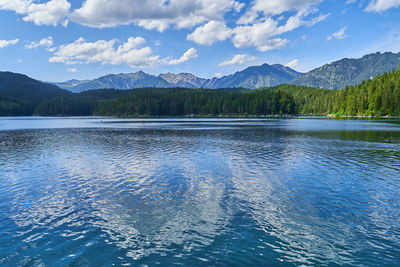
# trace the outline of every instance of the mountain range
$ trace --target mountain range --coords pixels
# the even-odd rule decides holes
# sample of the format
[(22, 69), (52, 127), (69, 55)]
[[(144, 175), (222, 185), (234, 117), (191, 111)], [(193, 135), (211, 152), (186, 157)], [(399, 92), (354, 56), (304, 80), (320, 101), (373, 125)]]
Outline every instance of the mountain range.
[(348, 85), (354, 85), (396, 68), (400, 62), (400, 53), (394, 53), (390, 52), (369, 54), (357, 59), (351, 59), (345, 58), (322, 66), (306, 73), (301, 73), (280, 64), (255, 66), (249, 67), (236, 73), (218, 78), (216, 77), (210, 79), (200, 78), (190, 73), (181, 73), (177, 74), (169, 73), (161, 74), (157, 76), (148, 74), (140, 71), (134, 73), (120, 74), (110, 74), (91, 80), (71, 80), (59, 83), (53, 83), (61, 88), (74, 92), (80, 92), (91, 89), (111, 88), (124, 90), (129, 89), (148, 87), (170, 87), (203, 88), (214, 89), (239, 87), (251, 89), (275, 86), (283, 83), (329, 89), (341, 89)]
[(190, 73), (181, 73), (177, 74), (169, 73), (161, 74), (157, 76), (148, 74), (140, 71), (134, 73), (120, 74), (111, 74), (103, 76), (93, 80), (87, 80), (83, 81), (73, 80), (54, 84), (62, 88), (76, 93), (91, 89), (95, 89), (110, 88), (127, 90), (128, 89), (148, 87), (157, 87), (161, 88), (170, 87), (201, 88), (215, 89), (226, 88), (232, 88), (239, 87), (251, 89), (274, 86), (281, 84), (288, 83), (296, 77), (302, 74), (288, 67), (278, 64), (272, 65), (264, 64), (260, 66), (254, 66), (227, 76), (209, 79), (200, 78)]

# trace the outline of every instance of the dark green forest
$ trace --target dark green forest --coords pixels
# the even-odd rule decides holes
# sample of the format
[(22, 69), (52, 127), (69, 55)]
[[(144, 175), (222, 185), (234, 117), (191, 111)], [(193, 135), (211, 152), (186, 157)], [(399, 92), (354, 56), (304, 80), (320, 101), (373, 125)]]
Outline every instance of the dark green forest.
[(207, 89), (161, 88), (147, 88), (127, 90), (117, 90), (111, 89), (91, 90), (76, 94), (58, 91), (55, 96), (44, 100), (35, 98), (35, 102), (29, 103), (29, 97), (24, 97), (22, 102), (16, 98), (0, 97), (0, 115), (77, 116), (99, 115), (104, 116), (186, 116), (190, 115), (199, 116), (250, 116), (273, 115), (324, 115), (333, 114), (339, 116), (400, 116), (400, 69), (376, 77), (356, 85), (339, 90), (328, 90), (287, 84), (269, 88), (255, 90), (237, 89), (221, 89), (217, 90)]
[(25, 75), (8, 72), (0, 72), (0, 116), (22, 116), (33, 115), (37, 106), (44, 101), (49, 99), (68, 96), (73, 94), (71, 92), (61, 89), (57, 86), (41, 82), (30, 78)]

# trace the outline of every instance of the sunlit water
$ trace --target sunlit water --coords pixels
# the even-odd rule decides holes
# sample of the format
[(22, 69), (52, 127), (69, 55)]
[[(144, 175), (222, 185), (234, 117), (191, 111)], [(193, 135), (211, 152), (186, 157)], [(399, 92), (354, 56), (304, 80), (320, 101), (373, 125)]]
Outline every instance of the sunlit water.
[(217, 266), (246, 265), (346, 265), (355, 266), (400, 265), (400, 125), (394, 122), (307, 119), (233, 120), (228, 119), (122, 120), (117, 119), (85, 118), (48, 119), (40, 118), (2, 118), (0, 122), (0, 266), (104, 266), (172, 264)]

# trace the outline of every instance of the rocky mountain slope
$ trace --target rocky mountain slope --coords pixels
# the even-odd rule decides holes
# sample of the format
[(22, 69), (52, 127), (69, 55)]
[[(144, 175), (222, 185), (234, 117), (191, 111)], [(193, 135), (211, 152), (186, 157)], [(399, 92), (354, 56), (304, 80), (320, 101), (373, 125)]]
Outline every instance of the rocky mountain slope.
[(320, 88), (331, 89), (339, 89), (343, 88), (347, 85), (353, 85), (358, 84), (364, 80), (372, 79), (376, 76), (397, 68), (400, 61), (400, 53), (385, 52), (387, 53), (379, 53), (369, 54), (357, 59), (349, 59), (347, 58), (324, 65), (292, 80), (290, 84), (299, 85), (303, 85)]

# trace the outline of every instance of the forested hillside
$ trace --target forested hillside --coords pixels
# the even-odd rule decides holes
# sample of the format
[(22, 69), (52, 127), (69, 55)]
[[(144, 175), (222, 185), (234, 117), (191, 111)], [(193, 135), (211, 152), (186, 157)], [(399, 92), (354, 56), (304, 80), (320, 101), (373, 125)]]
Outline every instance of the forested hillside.
[(54, 85), (38, 81), (21, 74), (18, 74), (10, 72), (0, 72), (0, 116), (11, 116), (32, 115), (36, 106), (43, 101), (56, 97), (73, 95), (71, 92), (61, 89)]
[(398, 70), (378, 76), (372, 80), (365, 81), (358, 85), (351, 87), (347, 87), (339, 92), (339, 94), (336, 98), (336, 106), (334, 112), (339, 115), (348, 115), (355, 116), (353, 115), (374, 116), (400, 116), (400, 70)]

